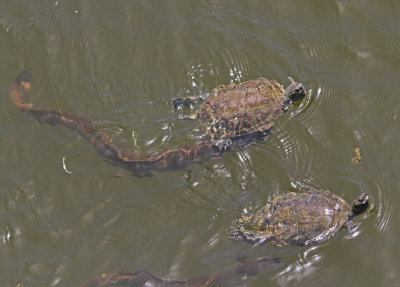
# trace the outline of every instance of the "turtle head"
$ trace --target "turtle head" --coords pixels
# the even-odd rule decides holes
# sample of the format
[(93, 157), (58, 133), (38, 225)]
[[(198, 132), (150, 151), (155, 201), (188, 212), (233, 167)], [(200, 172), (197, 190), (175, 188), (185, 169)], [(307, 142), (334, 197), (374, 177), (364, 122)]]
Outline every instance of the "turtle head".
[(352, 206), (352, 211), (355, 215), (359, 214), (363, 212), (367, 209), (368, 205), (368, 196), (366, 193), (362, 193), (357, 199), (353, 201)]
[(289, 79), (291, 82), (291, 84), (286, 88), (284, 93), (285, 97), (290, 99), (293, 103), (301, 100), (306, 96), (304, 87), (302, 83), (298, 83), (294, 81), (290, 76)]

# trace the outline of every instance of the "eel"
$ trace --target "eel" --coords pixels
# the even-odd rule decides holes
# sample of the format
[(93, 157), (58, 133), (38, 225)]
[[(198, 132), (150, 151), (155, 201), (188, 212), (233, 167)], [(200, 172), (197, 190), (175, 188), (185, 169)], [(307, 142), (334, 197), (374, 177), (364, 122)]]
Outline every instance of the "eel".
[(172, 149), (143, 157), (135, 150), (123, 148), (117, 144), (105, 133), (95, 128), (95, 122), (87, 116), (79, 114), (74, 115), (61, 110), (55, 110), (38, 108), (33, 104), (27, 101), (29, 93), (33, 86), (31, 74), (27, 71), (21, 71), (10, 85), (10, 97), (15, 106), (24, 111), (30, 114), (42, 123), (47, 123), (51, 125), (61, 124), (76, 132), (86, 140), (91, 143), (100, 156), (104, 158), (106, 162), (131, 171), (135, 174), (148, 174), (154, 171), (163, 171), (181, 169), (192, 163), (199, 163), (207, 160), (211, 158), (221, 158), (224, 154), (209, 141), (204, 141), (192, 147), (187, 147)]

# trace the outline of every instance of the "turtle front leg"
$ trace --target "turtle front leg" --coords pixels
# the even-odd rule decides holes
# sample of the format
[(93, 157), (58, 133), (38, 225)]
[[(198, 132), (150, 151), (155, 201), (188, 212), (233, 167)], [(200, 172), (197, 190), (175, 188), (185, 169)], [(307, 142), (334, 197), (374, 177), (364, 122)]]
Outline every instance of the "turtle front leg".
[(198, 115), (199, 117), (198, 113), (193, 113), (195, 114), (185, 115), (179, 114), (178, 117), (179, 120), (194, 120), (198, 119)]
[(193, 96), (182, 98), (177, 98), (173, 99), (173, 103), (174, 109), (178, 110), (184, 108), (182, 107), (187, 107), (191, 108), (194, 105), (202, 101), (206, 100), (209, 96), (211, 94), (207, 93), (203, 93), (205, 94), (201, 94), (198, 96)]
[(359, 232), (358, 229), (358, 224), (351, 220), (351, 217), (349, 217), (347, 221), (343, 224), (343, 228), (347, 229), (348, 234), (346, 235), (351, 238), (355, 238)]
[(233, 144), (231, 139), (229, 138), (225, 138), (227, 139), (219, 139), (213, 142), (214, 145), (218, 147), (221, 152), (225, 152), (231, 149), (232, 145)]

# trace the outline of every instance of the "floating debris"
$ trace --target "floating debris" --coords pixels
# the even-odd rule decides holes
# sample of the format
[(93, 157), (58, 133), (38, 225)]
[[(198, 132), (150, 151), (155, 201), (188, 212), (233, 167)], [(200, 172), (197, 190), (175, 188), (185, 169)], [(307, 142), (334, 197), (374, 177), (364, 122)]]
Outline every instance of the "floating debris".
[(356, 164), (360, 163), (362, 158), (360, 152), (360, 148), (358, 147), (354, 149), (354, 152), (355, 156), (350, 158), (351, 162), (351, 164), (355, 165)]
[(64, 157), (62, 158), (63, 162), (63, 169), (69, 174), (73, 173), (71, 172), (68, 170), (67, 171), (65, 160), (67, 158)]
[(133, 141), (133, 143), (136, 148), (139, 148), (138, 144), (137, 146), (137, 141), (138, 137), (137, 133), (133, 130), (132, 132), (132, 136), (131, 134)]

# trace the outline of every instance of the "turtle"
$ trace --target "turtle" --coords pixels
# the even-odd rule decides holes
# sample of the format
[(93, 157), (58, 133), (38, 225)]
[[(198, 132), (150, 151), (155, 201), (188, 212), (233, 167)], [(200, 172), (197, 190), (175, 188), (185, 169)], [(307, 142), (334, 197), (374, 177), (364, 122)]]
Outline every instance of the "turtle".
[(265, 78), (260, 78), (239, 83), (233, 83), (213, 89), (211, 93), (194, 97), (173, 99), (173, 104), (176, 109), (204, 101), (198, 113), (193, 116), (178, 116), (178, 118), (198, 118), (205, 131), (205, 136), (200, 142), (191, 147), (181, 147), (151, 154), (144, 156), (136, 149), (123, 148), (116, 143), (103, 131), (97, 127), (98, 122), (83, 114), (73, 114), (60, 110), (38, 108), (28, 101), (28, 96), (33, 86), (31, 72), (21, 71), (10, 85), (10, 97), (18, 108), (29, 113), (41, 122), (52, 124), (61, 124), (75, 131), (92, 144), (96, 151), (109, 163), (129, 170), (138, 175), (151, 175), (151, 171), (163, 171), (180, 169), (191, 163), (204, 161), (211, 158), (219, 158), (234, 145), (246, 144), (255, 138), (264, 137), (269, 134), (277, 118), (288, 109), (292, 104), (304, 98), (305, 92), (303, 84), (295, 82), (292, 78), (289, 78), (291, 83), (286, 89), (276, 81), (271, 81)]
[(233, 240), (242, 240), (257, 246), (270, 242), (274, 245), (279, 247), (284, 246), (303, 246), (317, 244), (327, 240), (337, 234), (343, 226), (353, 230), (354, 226), (351, 220), (357, 215), (365, 211), (368, 206), (368, 195), (362, 192), (357, 199), (353, 201), (352, 207), (342, 198), (328, 191), (311, 188), (305, 192), (290, 192), (276, 196), (266, 205), (252, 215), (246, 215), (237, 220), (235, 219), (236, 224), (232, 227), (229, 238)]
[(198, 97), (176, 98), (173, 102), (175, 109), (180, 109), (185, 106), (190, 107), (201, 101), (206, 100), (197, 112), (188, 116), (179, 115), (179, 119), (198, 119), (204, 131), (207, 138), (211, 140), (212, 144), (224, 151), (229, 149), (234, 144), (242, 144), (248, 142), (253, 138), (264, 137), (269, 134), (277, 118), (283, 113), (288, 110), (292, 103), (302, 100), (305, 96), (305, 90), (303, 84), (295, 82), (290, 76), (289, 79), (291, 83), (285, 90), (279, 82), (262, 77), (239, 83), (232, 83), (214, 88), (210, 94), (201, 95)]

